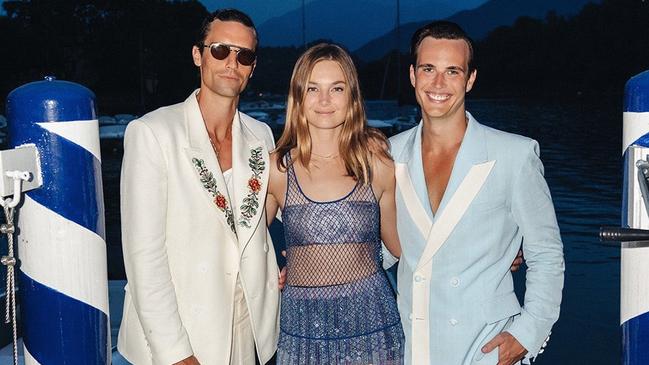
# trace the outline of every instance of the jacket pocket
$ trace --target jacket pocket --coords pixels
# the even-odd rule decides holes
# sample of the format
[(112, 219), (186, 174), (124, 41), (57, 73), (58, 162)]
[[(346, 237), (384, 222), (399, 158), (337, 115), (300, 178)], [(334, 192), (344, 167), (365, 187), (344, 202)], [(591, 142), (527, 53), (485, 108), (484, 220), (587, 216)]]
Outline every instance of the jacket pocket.
[(506, 294), (498, 296), (486, 302), (482, 308), (484, 317), (487, 324), (495, 323), (507, 319), (516, 315), (520, 314), (521, 310), (520, 304), (514, 292), (511, 292)]

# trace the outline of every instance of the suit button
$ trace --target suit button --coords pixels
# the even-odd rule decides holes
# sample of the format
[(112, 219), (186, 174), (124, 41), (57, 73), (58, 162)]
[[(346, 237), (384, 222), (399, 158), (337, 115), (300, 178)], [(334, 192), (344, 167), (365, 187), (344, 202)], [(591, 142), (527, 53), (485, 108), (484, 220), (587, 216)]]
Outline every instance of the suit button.
[(450, 319), (449, 322), (451, 326), (456, 326), (459, 322), (455, 319)]
[(450, 282), (450, 285), (453, 287), (458, 287), (460, 283), (460, 279), (456, 277), (453, 277)]
[(408, 316), (408, 320), (412, 321), (413, 316), (411, 312)]
[(414, 280), (417, 282), (421, 282), (423, 279), (423, 277), (421, 275), (417, 274), (414, 276)]
[(265, 253), (268, 252), (269, 248), (268, 244), (266, 243), (265, 242), (263, 248)]

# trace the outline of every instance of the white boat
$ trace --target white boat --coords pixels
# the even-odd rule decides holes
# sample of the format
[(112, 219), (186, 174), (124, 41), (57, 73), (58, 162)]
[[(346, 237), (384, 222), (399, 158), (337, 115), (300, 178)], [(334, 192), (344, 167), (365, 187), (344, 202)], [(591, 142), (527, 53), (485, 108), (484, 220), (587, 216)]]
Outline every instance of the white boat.
[(394, 127), (396, 133), (402, 131), (409, 129), (418, 125), (419, 121), (416, 116), (412, 115), (401, 115), (394, 118), (384, 121), (390, 124)]
[(263, 122), (267, 124), (271, 124), (271, 121), (270, 114), (262, 111), (251, 111), (246, 113), (249, 116), (259, 121)]
[(118, 124), (127, 124), (133, 120), (138, 118), (137, 117), (137, 116), (129, 114), (116, 114), (114, 117), (117, 121)]
[(393, 125), (390, 124), (382, 120), (374, 119), (368, 119), (367, 122), (367, 126), (375, 128), (381, 130), (384, 134), (388, 135), (388, 136), (393, 134), (394, 129)]
[(113, 125), (104, 125), (99, 127), (99, 133), (100, 139), (123, 139), (124, 135), (127, 125), (125, 124), (115, 124)]
[(277, 102), (271, 103), (265, 100), (259, 100), (257, 101), (241, 102), (238, 109), (247, 114), (253, 111), (259, 111), (270, 110), (274, 111), (278, 110), (285, 109), (285, 103)]
[(367, 122), (368, 126), (375, 128), (382, 129), (388, 129), (392, 128), (393, 125), (382, 120), (374, 119), (368, 119)]
[(112, 125), (117, 124), (117, 120), (113, 117), (109, 116), (101, 116), (98, 118), (98, 122), (100, 126), (107, 125)]
[(264, 100), (258, 100), (260, 101), (244, 102), (240, 103), (239, 106), (239, 110), (249, 115), (251, 111), (270, 108), (271, 104)]

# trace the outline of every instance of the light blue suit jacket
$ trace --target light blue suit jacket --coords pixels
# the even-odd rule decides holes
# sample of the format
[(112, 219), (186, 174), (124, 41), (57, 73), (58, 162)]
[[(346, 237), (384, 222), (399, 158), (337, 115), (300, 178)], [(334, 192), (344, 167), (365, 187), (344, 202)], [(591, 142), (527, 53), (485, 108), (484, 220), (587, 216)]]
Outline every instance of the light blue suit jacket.
[[(497, 364), (497, 350), (483, 356), (480, 349), (498, 333), (505, 330), (512, 334), (528, 351), (528, 358), (535, 357), (542, 348), (559, 314), (564, 274), (563, 248), (549, 190), (545, 181), (537, 142), (528, 138), (500, 131), (481, 125), (467, 112), (468, 126), (454, 164), (450, 179), (436, 216), (431, 211), (424, 177), (421, 153), (421, 139), (422, 125), (390, 138), (392, 152), (395, 162), (406, 167), (419, 202), (405, 202), (402, 189), (398, 181), (396, 194), (398, 228), (402, 249), (398, 274), (399, 304), (407, 344), (406, 363), (420, 364), (422, 359), (413, 359), (410, 347), (413, 341), (430, 341), (430, 364)], [(430, 281), (429, 338), (411, 338), (413, 273), (428, 238), (417, 227), (409, 213), (407, 204), (421, 204), (432, 223), (439, 216), (472, 166), (494, 160), (495, 164), (481, 189), (449, 236), (432, 258), (432, 273)], [(515, 296), (510, 266), (522, 244), (527, 265), (525, 299), (522, 308)]]

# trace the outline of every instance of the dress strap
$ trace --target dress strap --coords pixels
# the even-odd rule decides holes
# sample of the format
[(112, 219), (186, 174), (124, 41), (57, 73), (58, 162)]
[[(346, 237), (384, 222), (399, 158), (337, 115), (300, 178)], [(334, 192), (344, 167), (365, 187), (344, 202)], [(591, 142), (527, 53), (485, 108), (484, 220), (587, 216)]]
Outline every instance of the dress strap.
[(285, 196), (285, 207), (297, 204), (304, 203), (302, 195), (297, 179), (292, 159), (289, 152), (285, 155), (285, 159), (287, 180), (287, 190)]

